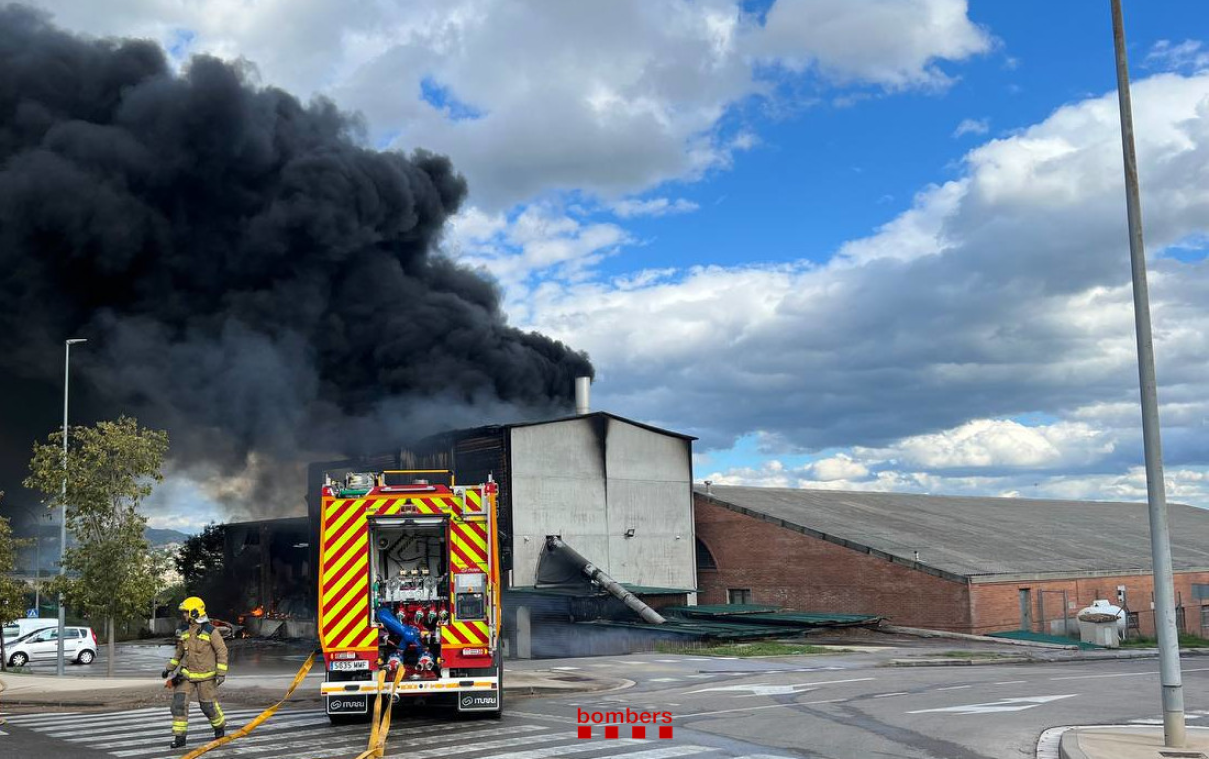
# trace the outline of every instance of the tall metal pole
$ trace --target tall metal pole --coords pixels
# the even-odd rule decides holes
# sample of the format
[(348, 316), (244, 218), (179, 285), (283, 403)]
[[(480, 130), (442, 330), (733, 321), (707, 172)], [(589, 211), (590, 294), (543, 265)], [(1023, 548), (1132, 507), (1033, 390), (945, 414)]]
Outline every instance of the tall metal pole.
[[(60, 534), (60, 576), (65, 575), (65, 559), (67, 508), (66, 500), (68, 468), (68, 413), (70, 350), (72, 344), (87, 342), (78, 338), (65, 340), (65, 375), (62, 436), (63, 440), (63, 468)], [(58, 598), (57, 655), (56, 674), (62, 677), (65, 673), (65, 654), (64, 647), (65, 625), (65, 600), (61, 591)]]
[(1153, 347), (1136, 155), (1121, 0), (1111, 0), (1122, 137), (1140, 388), (1154, 582), (1155, 623), (1159, 646), (1165, 747), (1180, 748), (1186, 746), (1186, 729), (1175, 610), (1173, 575), (1164, 480)]

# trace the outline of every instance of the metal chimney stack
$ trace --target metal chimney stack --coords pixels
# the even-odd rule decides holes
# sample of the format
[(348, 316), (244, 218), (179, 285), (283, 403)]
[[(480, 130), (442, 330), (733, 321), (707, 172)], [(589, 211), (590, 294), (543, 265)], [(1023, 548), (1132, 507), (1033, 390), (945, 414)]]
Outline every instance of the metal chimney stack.
[(591, 377), (577, 377), (575, 380), (575, 406), (577, 415), (587, 415), (590, 411), (590, 393)]

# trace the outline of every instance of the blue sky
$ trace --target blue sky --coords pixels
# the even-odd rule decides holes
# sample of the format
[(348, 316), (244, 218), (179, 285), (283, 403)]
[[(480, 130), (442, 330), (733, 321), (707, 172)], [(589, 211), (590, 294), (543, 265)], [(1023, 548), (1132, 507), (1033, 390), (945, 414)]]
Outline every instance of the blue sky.
[[(638, 220), (628, 225), (637, 237), (651, 242), (608, 261), (601, 270), (615, 274), (644, 265), (651, 259), (680, 266), (713, 263), (727, 265), (754, 260), (828, 260), (844, 241), (863, 236), (908, 207), (921, 187), (956, 177), (963, 152), (980, 142), (1035, 123), (1063, 104), (1116, 87), (1108, 2), (1049, 3), (1033, 2), (971, 2), (969, 16), (998, 39), (994, 50), (958, 64), (943, 64), (945, 71), (960, 79), (944, 92), (874, 93), (872, 98), (850, 106), (827, 101), (779, 118), (760, 100), (741, 109), (759, 135), (762, 144), (704, 181), (668, 185), (660, 191), (690, 200), (707, 210), (691, 215)], [(1197, 13), (1193, 3), (1185, 2), (1129, 3), (1128, 36), (1134, 77), (1152, 74), (1145, 56), (1159, 40), (1209, 39), (1209, 13)], [(955, 130), (966, 118), (984, 123), (988, 131), (954, 137)], [(817, 96), (844, 96), (821, 87)]]
[[(247, 5), (227, 0), (175, 5), (125, 0), (101, 10), (66, 0), (39, 0), (65, 27), (89, 33), (154, 37), (184, 66), (196, 52), (252, 61), (264, 83), (327, 98), (364, 116), (369, 143), (384, 149), (446, 152), (470, 181), (471, 195), (443, 242), (444, 252), (498, 280), (513, 324), (544, 331), (590, 352), (598, 371), (594, 406), (698, 436), (696, 474), (735, 484), (1108, 499), (1144, 499), (1108, 0), (1078, 2), (925, 0), (626, 1), (570, 3), (434, 0), (349, 5), (328, 0)], [(1209, 223), (1209, 16), (1195, 2), (1126, 2), (1172, 499), (1209, 506), (1209, 340), (1209, 266), (1203, 262)], [(164, 512), (158, 524), (188, 526), (191, 518)]]

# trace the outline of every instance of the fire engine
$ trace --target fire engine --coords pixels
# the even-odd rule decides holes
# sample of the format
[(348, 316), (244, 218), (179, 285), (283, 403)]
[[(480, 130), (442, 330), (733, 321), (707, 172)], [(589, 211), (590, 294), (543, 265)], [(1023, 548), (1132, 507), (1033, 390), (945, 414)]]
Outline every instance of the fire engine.
[(457, 485), (448, 470), (397, 470), (372, 473), (348, 473), (337, 481), (326, 475), (321, 500), (319, 584), (319, 633), (327, 675), (320, 688), (333, 724), (366, 719), (379, 688), (378, 672), (386, 669), (386, 691), (403, 669), (394, 697), (400, 704), (410, 699), (453, 700), (460, 712), (480, 712), (497, 719), (502, 713), (502, 656), (499, 645), (501, 616), (498, 547), (497, 486), (489, 475), (487, 483), (469, 486)]

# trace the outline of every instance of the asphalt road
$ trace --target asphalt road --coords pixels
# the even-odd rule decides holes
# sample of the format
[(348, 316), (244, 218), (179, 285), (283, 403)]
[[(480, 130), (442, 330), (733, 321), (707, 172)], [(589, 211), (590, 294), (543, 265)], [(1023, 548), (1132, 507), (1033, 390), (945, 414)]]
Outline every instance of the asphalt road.
[[(257, 640), (228, 641), (231, 668), (236, 672), (254, 672), (264, 674), (293, 674), (310, 651), (305, 645), (295, 643)], [(116, 677), (157, 677), (174, 651), (174, 645), (148, 642), (118, 644), (114, 672)], [(105, 677), (107, 673), (108, 646), (100, 645), (95, 661), (88, 665), (68, 663), (65, 674), (75, 677)], [(33, 674), (55, 674), (55, 659), (38, 659), (27, 663), (25, 670)]]
[[(1063, 725), (1156, 721), (1159, 707), (1157, 660), (928, 668), (885, 668), (875, 656), (742, 660), (653, 654), (539, 663), (543, 668), (564, 668), (567, 672), (603, 670), (635, 681), (634, 688), (596, 696), (511, 699), (502, 722), (454, 720), (436, 711), (396, 717), (387, 746), (387, 755), (404, 759), (557, 759), (561, 757), (647, 759), (679, 757), (769, 759), (780, 757), (889, 757), (951, 759), (1035, 756), (1037, 738), (1046, 728)], [(19, 715), (10, 717), (0, 741), (6, 758), (69, 756), (85, 759), (168, 759), (168, 716), (163, 708), (83, 714)], [(285, 710), (253, 734), (207, 756), (276, 759), (352, 759), (366, 746), (367, 726), (330, 727), (318, 710)], [(578, 713), (628, 710), (635, 712), (670, 712), (672, 736), (660, 737), (652, 725), (643, 740), (632, 739), (626, 726), (611, 740), (598, 725), (590, 738), (578, 738)], [(1209, 674), (1209, 658), (1184, 661), (1186, 700), (1193, 725), (1209, 720)], [(194, 708), (194, 746), (210, 733)], [(247, 721), (257, 710), (228, 709), (233, 725)]]

